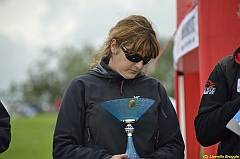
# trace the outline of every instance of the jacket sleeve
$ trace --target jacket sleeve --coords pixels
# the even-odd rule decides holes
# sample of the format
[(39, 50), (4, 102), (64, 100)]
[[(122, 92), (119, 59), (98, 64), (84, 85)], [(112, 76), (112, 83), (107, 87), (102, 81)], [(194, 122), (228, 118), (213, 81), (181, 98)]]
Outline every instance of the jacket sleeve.
[(201, 145), (205, 146), (209, 146), (215, 144), (219, 142), (226, 137), (231, 133), (226, 127), (227, 124), (235, 114), (236, 114), (240, 107), (240, 97), (232, 101), (229, 101), (228, 96), (229, 91), (225, 76), (220, 68), (219, 63), (214, 69), (207, 80), (210, 82), (211, 86), (206, 86), (204, 93), (201, 100), (199, 108), (198, 113), (194, 121), (195, 128), (196, 134), (197, 139)]
[(4, 107), (2, 103), (1, 102), (0, 100), (0, 153), (1, 153), (7, 150), (9, 146), (11, 139), (11, 130), (10, 117), (7, 111)]
[(53, 159), (78, 159), (82, 158), (87, 159), (107, 159), (111, 157), (107, 152), (107, 151), (102, 149), (98, 150), (94, 150), (89, 147), (83, 147), (83, 128), (85, 111), (84, 106), (84, 90), (83, 83), (75, 78), (70, 84), (66, 90), (64, 95), (62, 101), (57, 120), (54, 134), (53, 143)]
[(184, 143), (180, 129), (178, 120), (175, 109), (174, 108), (166, 92), (164, 87), (160, 84), (159, 91), (160, 89), (160, 96), (161, 100), (159, 108), (159, 133), (158, 137), (156, 141), (156, 148), (157, 150), (146, 159), (149, 159), (178, 159), (183, 159), (184, 157), (184, 153), (185, 147)]

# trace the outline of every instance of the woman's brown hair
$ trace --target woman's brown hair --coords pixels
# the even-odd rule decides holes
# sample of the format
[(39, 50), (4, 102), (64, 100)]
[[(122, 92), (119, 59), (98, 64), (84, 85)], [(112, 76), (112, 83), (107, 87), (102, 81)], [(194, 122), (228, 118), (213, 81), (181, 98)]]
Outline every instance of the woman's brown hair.
[(131, 51), (135, 53), (142, 52), (142, 56), (146, 56), (150, 57), (155, 58), (158, 56), (160, 48), (159, 43), (158, 43), (156, 34), (151, 23), (148, 19), (143, 16), (139, 15), (132, 15), (125, 18), (120, 21), (110, 30), (109, 35), (104, 44), (102, 48), (96, 54), (93, 59), (93, 61), (91, 65), (91, 69), (97, 66), (99, 60), (103, 60), (107, 64), (112, 55), (110, 48), (111, 43), (112, 39), (116, 39), (117, 41), (117, 45), (120, 46), (125, 45), (127, 46), (132, 44), (132, 46)]

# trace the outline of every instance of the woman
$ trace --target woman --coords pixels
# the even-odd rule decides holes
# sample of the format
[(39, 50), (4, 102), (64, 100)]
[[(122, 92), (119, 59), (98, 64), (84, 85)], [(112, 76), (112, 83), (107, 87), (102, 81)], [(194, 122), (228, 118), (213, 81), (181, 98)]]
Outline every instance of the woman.
[[(127, 159), (126, 151), (127, 137), (124, 130), (125, 124), (121, 122), (107, 111), (100, 105), (104, 102), (115, 99), (139, 97), (152, 99), (156, 102), (142, 116), (134, 125), (135, 131), (133, 137), (136, 150), (140, 157), (156, 159), (165, 158), (184, 159), (184, 144), (179, 127), (177, 116), (164, 88), (158, 80), (147, 76), (141, 71), (146, 64), (153, 58), (157, 57), (160, 47), (151, 24), (145, 17), (138, 15), (132, 15), (120, 21), (110, 30), (109, 35), (102, 49), (97, 53), (91, 66), (91, 70), (84, 74), (73, 79), (65, 92), (61, 105), (55, 129), (53, 145), (53, 157), (56, 159), (63, 159), (67, 158), (76, 159)], [(97, 62), (100, 58), (100, 63)]]

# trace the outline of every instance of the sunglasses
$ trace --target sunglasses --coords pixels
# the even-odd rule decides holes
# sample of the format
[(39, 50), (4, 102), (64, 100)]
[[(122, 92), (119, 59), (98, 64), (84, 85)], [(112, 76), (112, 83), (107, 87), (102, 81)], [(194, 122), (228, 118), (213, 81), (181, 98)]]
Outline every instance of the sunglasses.
[(124, 52), (127, 59), (132, 62), (136, 63), (141, 61), (141, 60), (143, 61), (143, 65), (145, 65), (152, 59), (149, 57), (143, 57), (140, 55), (136, 53), (137, 54), (133, 54), (132, 51), (128, 50), (125, 46), (121, 46), (122, 51)]

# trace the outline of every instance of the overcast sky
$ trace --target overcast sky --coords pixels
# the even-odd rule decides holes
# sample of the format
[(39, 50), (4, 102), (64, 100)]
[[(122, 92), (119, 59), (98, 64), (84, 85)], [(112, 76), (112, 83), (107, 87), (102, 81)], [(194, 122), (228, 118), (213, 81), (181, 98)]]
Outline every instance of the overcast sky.
[(114, 26), (119, 20), (131, 14), (140, 14), (145, 16), (151, 20), (157, 30), (160, 37), (171, 37), (176, 28), (176, 0), (0, 0), (0, 91), (9, 88), (10, 83), (13, 82), (20, 83), (26, 80), (27, 70), (36, 60), (40, 56), (42, 48), (49, 47), (57, 49), (64, 45), (73, 45), (79, 48), (86, 43), (90, 43), (92, 46), (97, 47), (102, 44), (105, 39), (106, 38), (110, 28)]

